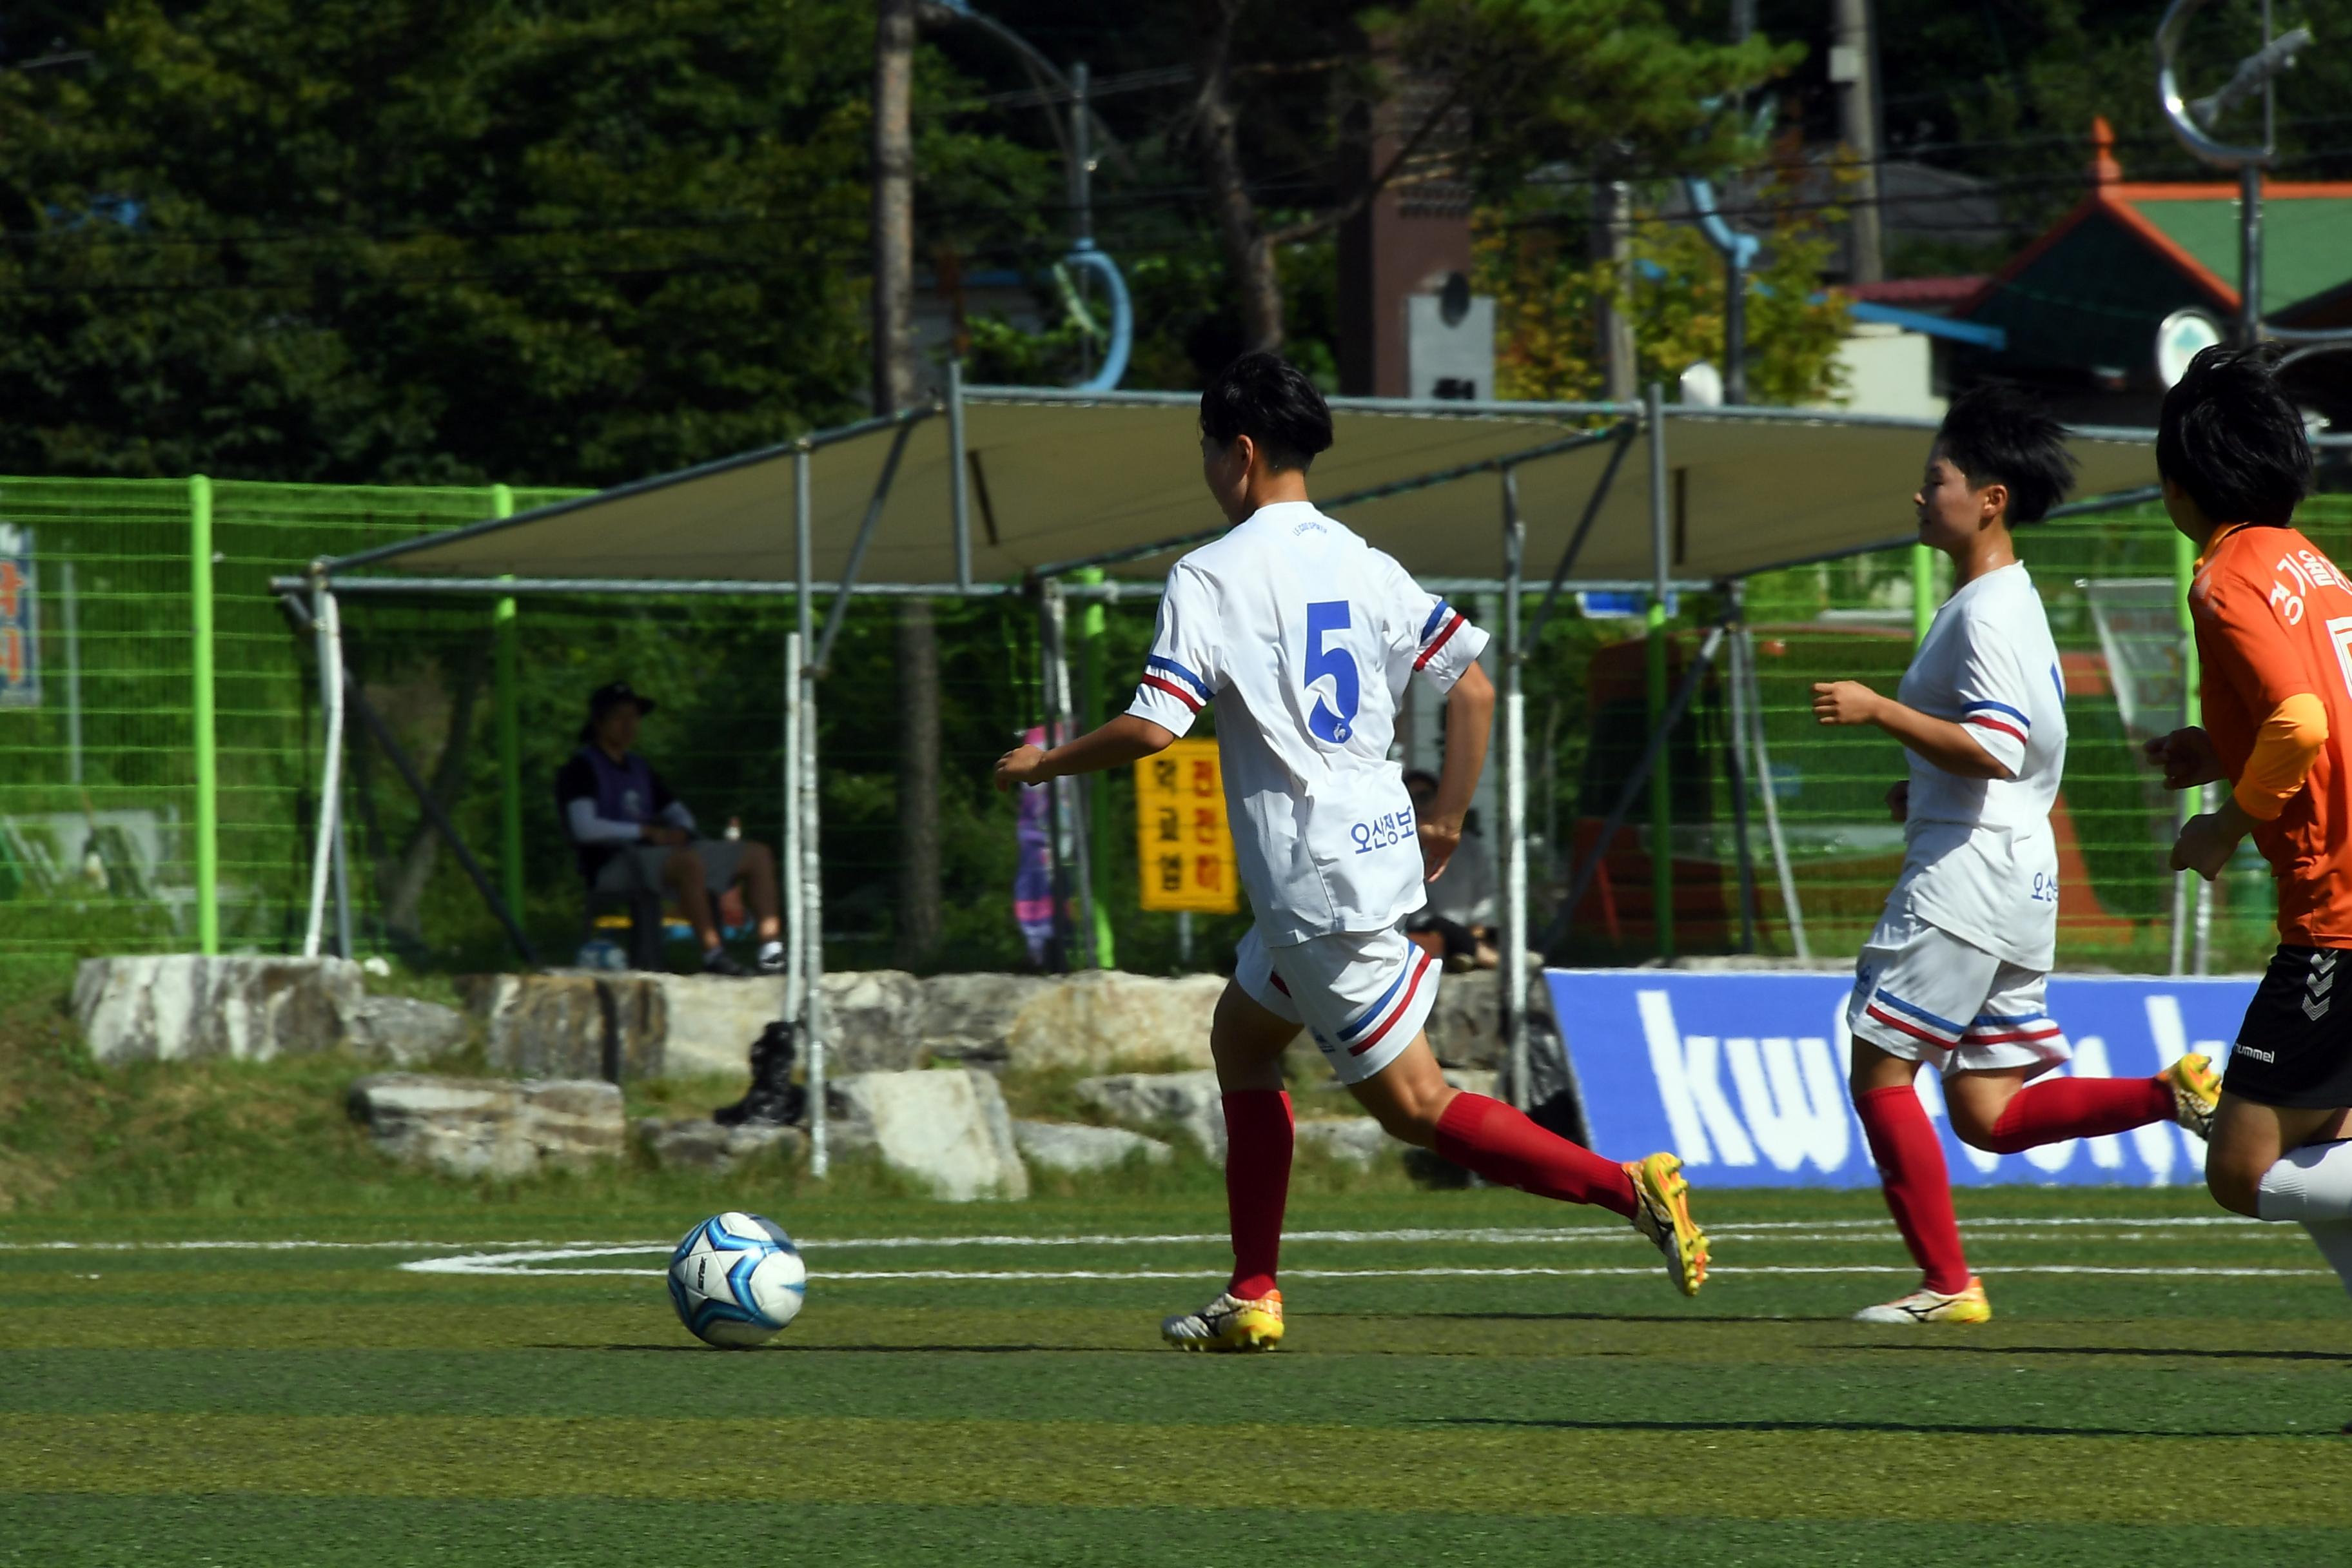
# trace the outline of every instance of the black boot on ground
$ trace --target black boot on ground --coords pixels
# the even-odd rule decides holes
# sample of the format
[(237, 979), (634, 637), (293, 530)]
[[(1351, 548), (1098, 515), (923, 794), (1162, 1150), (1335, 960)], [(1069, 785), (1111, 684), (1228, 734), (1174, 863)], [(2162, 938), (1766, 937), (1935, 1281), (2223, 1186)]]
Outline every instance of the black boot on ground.
[(727, 1127), (750, 1124), (791, 1125), (803, 1121), (805, 1110), (805, 1089), (790, 1080), (797, 1056), (795, 1034), (793, 1024), (782, 1020), (770, 1024), (751, 1048), (751, 1084), (742, 1100), (713, 1111), (713, 1121)]

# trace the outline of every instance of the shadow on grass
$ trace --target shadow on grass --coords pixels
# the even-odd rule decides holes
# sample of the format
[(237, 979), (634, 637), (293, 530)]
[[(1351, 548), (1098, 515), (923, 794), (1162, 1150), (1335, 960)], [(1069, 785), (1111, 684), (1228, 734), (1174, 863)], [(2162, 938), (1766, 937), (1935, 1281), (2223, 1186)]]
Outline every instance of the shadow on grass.
[(1483, 1426), (1590, 1431), (1717, 1433), (1866, 1433), (1971, 1436), (2001, 1436), (2153, 1439), (2204, 1439), (2226, 1437), (2340, 1437), (2336, 1428), (2125, 1428), (2109, 1426), (1782, 1419), (1743, 1421), (1607, 1420), (1599, 1419), (1454, 1416), (1432, 1418), (1427, 1424), (1444, 1426)]
[(2326, 1363), (2352, 1363), (2352, 1353), (2302, 1350), (2269, 1350), (2185, 1347), (2055, 1346), (2021, 1346), (1856, 1343), (1822, 1348), (1842, 1351), (1883, 1352), (1919, 1354), (2035, 1355), (2084, 1357), (2130, 1357), (2158, 1359), (2208, 1359)]
[[(913, 1344), (897, 1343), (863, 1345), (772, 1343), (735, 1348), (757, 1353), (864, 1355), (872, 1354), (1110, 1354), (1120, 1355), (1148, 1353), (1162, 1349), (1153, 1344), (1130, 1347), (1030, 1344)], [(725, 1354), (721, 1347), (666, 1342), (657, 1344), (613, 1343), (602, 1345), (535, 1344), (524, 1348), (538, 1351), (650, 1353)]]

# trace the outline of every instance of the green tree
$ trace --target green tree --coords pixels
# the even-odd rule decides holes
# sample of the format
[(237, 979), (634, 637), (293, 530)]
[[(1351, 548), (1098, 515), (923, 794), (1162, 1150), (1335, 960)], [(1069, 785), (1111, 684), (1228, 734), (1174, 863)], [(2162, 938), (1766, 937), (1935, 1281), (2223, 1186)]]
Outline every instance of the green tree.
[[(454, 0), (136, 0), (114, 6), (73, 41), (89, 58), (75, 68), (0, 75), (0, 470), (121, 474), (211, 473), (288, 479), (604, 484), (674, 468), (856, 416), (866, 374), (863, 313), (869, 25), (856, 0), (656, 0), (471, 5)], [(919, 204), (942, 229), (983, 239), (1028, 232), (1048, 169), (1034, 153), (951, 126), (936, 108), (963, 89), (929, 53), (917, 69)]]

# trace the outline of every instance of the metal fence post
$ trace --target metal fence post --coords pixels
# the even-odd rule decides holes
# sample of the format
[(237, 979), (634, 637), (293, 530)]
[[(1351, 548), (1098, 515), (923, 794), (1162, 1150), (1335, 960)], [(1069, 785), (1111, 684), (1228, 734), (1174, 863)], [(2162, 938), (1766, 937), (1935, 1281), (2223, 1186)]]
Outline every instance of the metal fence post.
[(797, 737), (798, 773), (794, 781), (801, 823), (802, 990), (811, 1173), (821, 1179), (829, 1172), (829, 1146), (825, 1095), (826, 1060), (823, 996), (822, 866), (817, 761), (819, 739), (813, 654), (815, 644), (814, 613), (812, 449), (804, 442), (794, 454), (794, 530), (797, 588), (796, 607), (798, 651), (792, 678), (799, 686)]
[(1937, 607), (1933, 601), (1935, 587), (1934, 551), (1923, 542), (1912, 546), (1911, 578), (1913, 599), (1913, 630), (1915, 649), (1924, 642), (1931, 626)]
[(218, 897), (218, 794), (215, 692), (213, 572), (213, 496), (209, 478), (199, 474), (189, 479), (191, 596), (193, 614), (193, 717), (195, 784), (194, 850), (198, 952), (215, 956), (221, 949)]
[[(517, 600), (509, 595), (494, 602), (496, 713), (500, 803), (500, 855), (506, 901), (519, 925), (524, 921), (525, 895), (517, 655), (519, 631)], [(499, 483), (490, 489), (491, 515), (495, 518), (511, 517), (514, 508), (512, 490)]]
[[(1644, 418), (1647, 426), (1654, 576), (1653, 591), (1647, 615), (1647, 703), (1649, 725), (1654, 733), (1663, 722), (1669, 700), (1667, 605), (1670, 563), (1667, 462), (1662, 384), (1652, 382), (1644, 394)], [(1649, 779), (1654, 912), (1659, 958), (1671, 959), (1675, 952), (1673, 856), (1673, 813), (1669, 744), (1659, 755)]]
[[(2198, 689), (2201, 676), (2188, 596), (2195, 573), (2196, 552), (2191, 541), (2176, 531), (2174, 534), (2174, 597), (2180, 645), (2181, 691), (2179, 721), (2184, 728), (2196, 725), (2201, 718)], [(2169, 952), (2169, 973), (2179, 975), (2188, 973), (2188, 939), (2192, 919), (2192, 872), (2175, 872)], [(2176, 811), (2176, 832), (2196, 812), (2203, 795), (2202, 789), (2179, 791)]]
[(1524, 1110), (1530, 1103), (1528, 1047), (1528, 895), (1525, 729), (1521, 604), (1525, 528), (1519, 509), (1517, 468), (1503, 468), (1505, 595), (1502, 619), (1503, 731), (1502, 765), (1502, 902), (1501, 906), (1502, 999), (1511, 1104)]

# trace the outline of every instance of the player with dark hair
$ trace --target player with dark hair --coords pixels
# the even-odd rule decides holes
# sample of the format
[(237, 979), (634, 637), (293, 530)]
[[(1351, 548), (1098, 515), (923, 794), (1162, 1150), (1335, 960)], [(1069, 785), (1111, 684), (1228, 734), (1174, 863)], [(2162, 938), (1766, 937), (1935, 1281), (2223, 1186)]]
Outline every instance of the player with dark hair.
[(1876, 724), (1909, 752), (1909, 778), (1890, 791), (1889, 805), (1906, 826), (1906, 861), (1880, 920), (1860, 953), (1846, 1019), (1852, 1035), (1850, 1085), (1892, 1215), (1924, 1277), (1917, 1291), (1855, 1314), (1874, 1323), (1982, 1322), (1991, 1316), (1984, 1288), (1965, 1262), (1941, 1145), (1914, 1084), (1922, 1064), (1938, 1068), (1952, 1131), (1971, 1146), (2001, 1153), (2172, 1120), (2200, 1134), (2209, 1127), (2217, 1080), (2206, 1058), (2189, 1054), (2150, 1079), (2040, 1078), (2072, 1055), (2062, 1028), (2045, 1013), (2045, 982), (2053, 962), (2059, 877), (2049, 816), (2063, 770), (2067, 731), (2060, 664), (2039, 597), (2014, 549), (2012, 528), (2042, 521), (2072, 484), (2073, 464), (2061, 426), (2021, 390), (1987, 384), (1955, 399), (1932, 447), (1916, 505), (1922, 541), (1952, 559), (1956, 582), (1891, 700), (1852, 680), (1815, 685), (1815, 715), (1823, 725)]
[[(1706, 1241), (1689, 1215), (1686, 1184), (1671, 1153), (1621, 1165), (1551, 1134), (1507, 1105), (1447, 1086), (1422, 1031), (1438, 986), (1437, 964), (1398, 929), (1454, 854), (1486, 751), (1494, 692), (1475, 661), (1486, 635), (1307, 499), (1307, 468), (1333, 438), (1329, 411), (1310, 381), (1276, 356), (1256, 353), (1234, 362), (1202, 394), (1202, 477), (1232, 530), (1183, 557), (1171, 572), (1141, 683), (1128, 712), (1049, 752), (1024, 745), (997, 763), (1001, 789), (1118, 766), (1163, 750), (1213, 702), (1240, 875), (1255, 916), (1211, 1026), (1228, 1136), (1226, 1182), (1235, 1267), (1226, 1289), (1202, 1310), (1165, 1320), (1162, 1338), (1184, 1349), (1272, 1349), (1284, 1331), (1276, 1268), (1295, 1137), (1281, 1057), (1304, 1026), (1349, 1090), (1391, 1134), (1506, 1185), (1615, 1211), (1660, 1248), (1677, 1288), (1695, 1294), (1706, 1274)], [(1400, 697), (1416, 673), (1446, 694), (1445, 752), (1435, 801), (1419, 822), (1390, 750)]]
[(2352, 1144), (2343, 1141), (2352, 1086), (2352, 986), (2338, 989), (2344, 949), (2352, 948), (2352, 590), (2341, 570), (2292, 525), (2294, 510), (2312, 485), (2312, 460), (2301, 416), (2275, 383), (2276, 345), (2202, 351), (2163, 401), (2157, 453), (2167, 512), (2201, 553), (2189, 601), (2200, 660), (2203, 724), (2148, 742), (2147, 752), (2175, 790), (2227, 782), (2229, 798), (2183, 825), (2171, 856), (2172, 868), (2216, 879), (2248, 834), (2275, 871), (2280, 942), (2230, 1055), (2205, 1172), (2210, 1190), (2224, 1208), (2265, 1220), (2302, 1222), (2348, 1287), (2352, 1287)]

